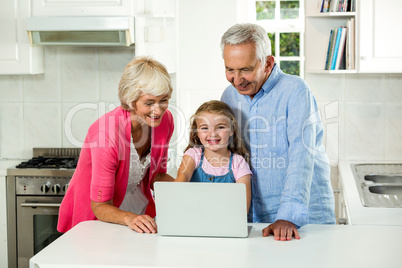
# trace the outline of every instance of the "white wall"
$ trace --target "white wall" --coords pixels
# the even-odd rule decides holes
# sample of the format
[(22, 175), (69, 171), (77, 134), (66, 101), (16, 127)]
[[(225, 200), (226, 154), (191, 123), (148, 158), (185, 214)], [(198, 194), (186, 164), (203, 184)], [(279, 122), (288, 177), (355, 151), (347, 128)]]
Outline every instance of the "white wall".
[(178, 92), (177, 101), (182, 116), (176, 120), (176, 126), (180, 131), (178, 134), (179, 143), (178, 148), (178, 161), (180, 161), (183, 151), (188, 143), (188, 138), (189, 134), (188, 123), (190, 117), (203, 102), (213, 99), (220, 99), (222, 92), (228, 85), (225, 75), (224, 63), (221, 55), (220, 44), (221, 37), (226, 30), (241, 19), (238, 14), (239, 6), (248, 2), (243, 0), (234, 1), (232, 0), (179, 0), (179, 7), (178, 61), (177, 84)]

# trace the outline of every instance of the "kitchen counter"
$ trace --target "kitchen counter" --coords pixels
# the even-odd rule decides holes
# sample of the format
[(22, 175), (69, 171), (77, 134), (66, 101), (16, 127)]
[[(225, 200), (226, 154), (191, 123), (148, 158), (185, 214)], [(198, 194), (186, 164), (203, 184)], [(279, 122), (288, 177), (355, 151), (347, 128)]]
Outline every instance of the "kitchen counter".
[(252, 228), (247, 238), (171, 237), (154, 234), (139, 234), (125, 226), (97, 221), (89, 221), (80, 223), (29, 260), (31, 268), (104, 267), (226, 267), (337, 267), (402, 267), (402, 259), (400, 255), (400, 246), (402, 235), (402, 226), (338, 225), (308, 225), (301, 228), (300, 233), (301, 239), (283, 242), (275, 241), (273, 237), (262, 237), (261, 231), (268, 224), (250, 224)]
[(391, 208), (369, 207), (364, 207), (361, 202), (353, 172), (351, 168), (351, 164), (378, 163), (399, 163), (401, 162), (383, 161), (373, 161), (369, 162), (365, 161), (353, 161), (355, 162), (346, 161), (339, 163), (339, 167), (340, 181), (342, 185), (347, 213), (348, 223), (355, 225), (359, 224), (378, 225), (398, 225), (402, 226), (402, 208)]
[(6, 176), (7, 174), (7, 169), (10, 168), (14, 167), (23, 161), (25, 160), (21, 159), (14, 159), (12, 160), (0, 160), (0, 176)]

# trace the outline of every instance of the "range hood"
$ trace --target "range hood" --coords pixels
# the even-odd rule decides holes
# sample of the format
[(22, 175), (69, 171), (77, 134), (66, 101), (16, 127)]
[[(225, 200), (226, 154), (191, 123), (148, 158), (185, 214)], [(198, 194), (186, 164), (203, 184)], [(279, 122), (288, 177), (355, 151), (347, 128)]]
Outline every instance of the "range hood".
[(29, 40), (31, 46), (45, 46), (49, 45), (74, 46), (130, 46), (134, 45), (134, 17), (85, 17), (77, 16), (75, 17), (32, 17), (27, 19), (27, 28)]

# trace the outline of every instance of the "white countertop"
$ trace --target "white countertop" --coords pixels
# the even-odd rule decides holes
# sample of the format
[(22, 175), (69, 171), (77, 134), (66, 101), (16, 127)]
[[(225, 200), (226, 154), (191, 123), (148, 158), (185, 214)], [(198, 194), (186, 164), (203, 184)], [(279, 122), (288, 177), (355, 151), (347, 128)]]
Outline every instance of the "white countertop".
[(402, 234), (402, 226), (342, 225), (307, 225), (300, 229), (301, 240), (283, 241), (275, 241), (273, 237), (262, 237), (261, 230), (268, 224), (251, 224), (252, 228), (247, 238), (163, 237), (158, 234), (139, 234), (125, 226), (95, 221), (82, 222), (30, 259), (30, 268), (100, 267), (232, 267), (335, 267), (402, 267), (402, 259), (400, 255), (400, 246)]
[(339, 163), (340, 181), (342, 185), (347, 211), (348, 222), (349, 224), (388, 225), (402, 225), (402, 208), (390, 208), (368, 207), (364, 207), (361, 202), (351, 166), (351, 164), (370, 163), (399, 163), (401, 162), (383, 161), (373, 161), (369, 162), (365, 161), (347, 161)]

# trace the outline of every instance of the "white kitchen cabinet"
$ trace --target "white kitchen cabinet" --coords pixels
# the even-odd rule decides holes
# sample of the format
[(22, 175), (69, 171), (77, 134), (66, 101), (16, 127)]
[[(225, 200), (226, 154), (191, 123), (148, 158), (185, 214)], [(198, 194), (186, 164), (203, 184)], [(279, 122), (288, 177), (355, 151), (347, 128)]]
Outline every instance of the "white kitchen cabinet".
[(402, 73), (402, 51), (400, 47), (402, 40), (401, 30), (402, 20), (401, 12), (402, 8), (402, 1), (398, 0), (359, 0), (359, 15), (360, 35), (358, 55), (359, 72), (366, 73)]
[(31, 6), (29, 1), (21, 0), (6, 0), (0, 2), (0, 17), (2, 21), (0, 24), (0, 74), (4, 75), (17, 74), (36, 74), (44, 72), (43, 48), (35, 47), (31, 47), (29, 44), (26, 28), (26, 21), (31, 12)]
[[(398, 0), (355, 0), (356, 12), (338, 12), (320, 13), (322, 0), (305, 0), (305, 17), (305, 70), (306, 73), (372, 73), (402, 73), (402, 50), (398, 47), (402, 40), (402, 36), (399, 34), (402, 23), (402, 16), (400, 16), (400, 10), (402, 10), (402, 1)], [(353, 70), (325, 70), (325, 65), (327, 54), (330, 31), (332, 29), (346, 25), (346, 19), (355, 18), (355, 63), (356, 68)]]
[(32, 16), (132, 16), (134, 11), (134, 7), (137, 2), (134, 0), (90, 0), (58, 1), (55, 0), (51, 1), (37, 1), (31, 0), (32, 6)]

